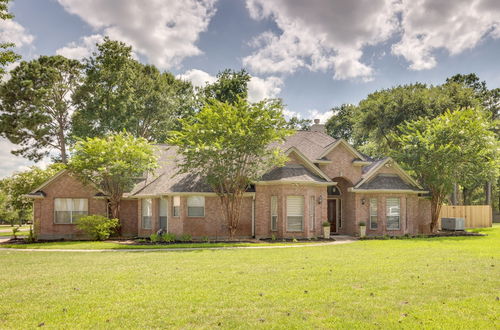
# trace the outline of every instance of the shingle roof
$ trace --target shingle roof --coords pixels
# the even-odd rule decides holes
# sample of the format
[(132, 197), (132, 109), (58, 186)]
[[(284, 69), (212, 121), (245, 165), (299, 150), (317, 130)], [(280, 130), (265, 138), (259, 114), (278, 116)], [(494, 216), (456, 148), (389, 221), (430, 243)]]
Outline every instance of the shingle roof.
[(296, 164), (291, 164), (280, 168), (276, 168), (264, 175), (261, 180), (264, 181), (271, 181), (294, 182), (326, 182), (326, 180), (310, 172), (307, 168), (302, 165)]
[(280, 144), (276, 143), (270, 146), (277, 146), (284, 151), (285, 151), (292, 147), (295, 147), (313, 162), (320, 157), (323, 152), (332, 144), (336, 141), (335, 139), (330, 136), (320, 132), (306, 131), (297, 131), (296, 133), (286, 138), (285, 142)]
[(378, 174), (374, 178), (367, 182), (362, 184), (358, 189), (363, 189), (374, 190), (381, 189), (402, 190), (408, 190), (421, 191), (416, 187), (412, 186), (396, 175)]
[[(180, 160), (177, 152), (178, 148), (173, 146), (163, 145), (157, 145), (159, 157), (159, 168), (145, 179), (137, 183), (127, 196), (149, 196), (172, 193), (183, 192), (210, 192), (212, 191), (202, 178), (196, 177), (190, 174), (182, 174), (176, 175), (177, 171), (176, 162)], [(286, 151), (292, 147), (296, 148), (312, 162), (320, 157), (336, 140), (330, 136), (321, 132), (305, 131), (296, 131), (296, 133), (290, 136), (282, 143), (275, 143), (270, 146), (274, 147), (278, 147), (284, 151)], [(274, 169), (262, 177), (262, 180), (300, 181), (311, 182), (327, 182), (322, 178), (319, 177), (303, 166), (295, 167), (288, 165), (284, 167)], [(363, 168), (363, 174), (366, 174), (378, 164), (386, 159), (385, 158), (373, 162)]]
[(201, 179), (190, 174), (182, 174), (176, 175), (177, 171), (176, 163), (179, 159), (179, 155), (177, 153), (178, 148), (173, 146), (160, 145), (156, 146), (160, 155), (158, 160), (159, 166), (154, 173), (150, 175), (144, 180), (140, 182), (134, 187), (130, 193), (130, 195), (137, 196), (147, 196), (179, 192), (211, 192), (210, 187)]

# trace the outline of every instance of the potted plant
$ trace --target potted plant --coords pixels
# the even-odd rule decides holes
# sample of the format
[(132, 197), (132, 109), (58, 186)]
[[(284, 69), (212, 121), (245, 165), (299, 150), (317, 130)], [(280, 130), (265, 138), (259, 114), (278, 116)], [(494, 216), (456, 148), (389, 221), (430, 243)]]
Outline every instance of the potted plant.
[(366, 235), (366, 223), (364, 221), (360, 221), (362, 222), (359, 222), (360, 230), (360, 237), (365, 237)]
[(330, 222), (326, 221), (322, 223), (323, 231), (323, 235), (325, 239), (329, 239), (330, 237), (330, 226), (331, 226)]

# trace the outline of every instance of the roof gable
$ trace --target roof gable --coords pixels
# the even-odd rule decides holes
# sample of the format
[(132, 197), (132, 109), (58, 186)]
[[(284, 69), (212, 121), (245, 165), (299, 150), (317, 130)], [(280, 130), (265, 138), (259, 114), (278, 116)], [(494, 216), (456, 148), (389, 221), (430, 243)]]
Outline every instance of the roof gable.
[(362, 180), (357, 183), (354, 188), (357, 189), (361, 189), (361, 186), (370, 182), (381, 169), (386, 165), (391, 166), (395, 170), (395, 174), (399, 176), (403, 181), (407, 183), (411, 186), (421, 189), (423, 189), (421, 185), (415, 180), (403, 169), (390, 157), (387, 157), (370, 165), (368, 171), (366, 171), (364, 176)]

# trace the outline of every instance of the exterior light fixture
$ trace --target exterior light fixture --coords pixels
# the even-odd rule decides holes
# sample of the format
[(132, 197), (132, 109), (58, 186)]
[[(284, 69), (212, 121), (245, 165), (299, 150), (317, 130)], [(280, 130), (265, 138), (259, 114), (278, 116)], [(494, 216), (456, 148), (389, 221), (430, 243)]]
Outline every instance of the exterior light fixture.
[(320, 195), (318, 199), (318, 204), (321, 204), (323, 199), (322, 195)]
[(361, 204), (364, 205), (365, 205), (366, 200), (364, 199), (366, 198), (362, 198), (361, 200)]

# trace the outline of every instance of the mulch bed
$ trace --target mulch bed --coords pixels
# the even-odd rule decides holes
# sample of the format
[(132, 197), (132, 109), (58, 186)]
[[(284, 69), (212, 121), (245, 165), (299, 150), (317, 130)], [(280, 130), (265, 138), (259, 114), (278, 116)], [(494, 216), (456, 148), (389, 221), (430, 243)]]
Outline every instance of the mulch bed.
[(446, 237), (458, 237), (481, 236), (487, 236), (486, 234), (473, 232), (461, 231), (438, 231), (437, 233), (429, 234), (414, 235), (392, 236), (368, 236), (359, 239), (364, 240), (376, 240), (397, 239), (402, 239), (423, 238)]

